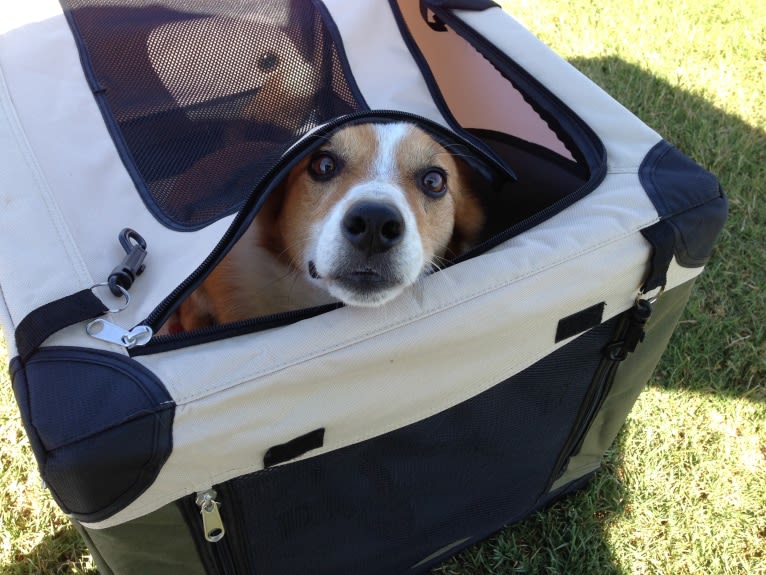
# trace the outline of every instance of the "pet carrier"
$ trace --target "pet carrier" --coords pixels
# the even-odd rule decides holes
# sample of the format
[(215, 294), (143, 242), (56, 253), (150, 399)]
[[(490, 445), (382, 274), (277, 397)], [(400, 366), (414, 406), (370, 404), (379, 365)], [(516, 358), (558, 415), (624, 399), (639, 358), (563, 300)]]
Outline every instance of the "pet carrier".
[[(268, 0), (39, 0), (0, 4), (0, 288), (0, 318), (9, 343), (13, 389), (40, 471), (53, 497), (81, 532), (103, 574), (364, 574), (421, 573), (454, 553), (583, 485), (592, 475), (662, 353), (726, 216), (726, 201), (715, 179), (532, 36), (492, 1), (480, 0)], [(482, 241), (466, 254), (378, 309), (327, 305), (185, 333), (156, 335), (160, 327), (237, 241), (284, 174), (334, 130), (351, 122), (387, 122), (406, 119), (479, 158), (493, 180), (481, 194), (488, 220)]]

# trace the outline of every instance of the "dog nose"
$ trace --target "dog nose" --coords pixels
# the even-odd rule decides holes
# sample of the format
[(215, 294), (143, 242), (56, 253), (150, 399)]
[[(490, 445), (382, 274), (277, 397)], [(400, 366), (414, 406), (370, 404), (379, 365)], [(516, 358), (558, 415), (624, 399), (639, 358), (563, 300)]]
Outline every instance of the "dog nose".
[(404, 221), (400, 212), (397, 208), (389, 204), (365, 201), (360, 201), (351, 206), (342, 220), (342, 231), (344, 236), (355, 247), (369, 254), (382, 253), (396, 245), (402, 240), (404, 231)]

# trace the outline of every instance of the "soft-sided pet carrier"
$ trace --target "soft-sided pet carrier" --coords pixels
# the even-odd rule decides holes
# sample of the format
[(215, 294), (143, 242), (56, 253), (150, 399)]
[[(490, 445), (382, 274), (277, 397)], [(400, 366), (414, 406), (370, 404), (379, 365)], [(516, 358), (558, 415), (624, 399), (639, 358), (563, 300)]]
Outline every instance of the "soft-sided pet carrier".
[[(717, 181), (530, 35), (494, 3), (486, 0), (366, 0), (40, 0), (0, 4), (0, 286), (0, 317), (8, 338), (14, 391), (40, 470), (53, 497), (81, 532), (103, 574), (420, 574), (453, 553), (583, 485), (596, 468), (658, 360), (726, 216), (726, 203)], [(481, 196), (489, 220), (481, 243), (379, 309), (327, 305), (172, 336), (155, 333), (238, 239), (281, 177), (333, 130), (350, 122), (413, 121), (480, 162), (491, 178)]]

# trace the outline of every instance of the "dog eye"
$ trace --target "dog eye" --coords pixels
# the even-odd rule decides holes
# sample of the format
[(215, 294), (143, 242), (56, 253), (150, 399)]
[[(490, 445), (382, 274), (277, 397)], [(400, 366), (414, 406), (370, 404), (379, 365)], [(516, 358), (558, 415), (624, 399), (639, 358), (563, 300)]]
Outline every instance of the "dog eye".
[(442, 170), (433, 168), (427, 171), (421, 176), (421, 189), (428, 195), (434, 197), (440, 197), (446, 192), (447, 186), (447, 180), (446, 175)]
[(280, 59), (275, 53), (270, 52), (261, 56), (258, 61), (257, 65), (260, 70), (265, 72), (273, 70), (279, 63)]
[(331, 154), (324, 152), (320, 152), (313, 157), (309, 165), (309, 171), (316, 179), (329, 179), (337, 170), (337, 160)]

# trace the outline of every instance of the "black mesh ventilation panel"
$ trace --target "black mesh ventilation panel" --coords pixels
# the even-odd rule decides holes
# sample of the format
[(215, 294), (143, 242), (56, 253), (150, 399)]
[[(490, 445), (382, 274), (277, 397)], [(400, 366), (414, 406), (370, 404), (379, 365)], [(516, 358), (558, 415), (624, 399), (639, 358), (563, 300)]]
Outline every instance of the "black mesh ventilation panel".
[(85, 70), (124, 161), (148, 207), (163, 224), (178, 229), (196, 229), (236, 210), (268, 169), (295, 140), (317, 124), (364, 107), (348, 74), (341, 48), (323, 14), (310, 0), (115, 0), (62, 0), (80, 48)]

